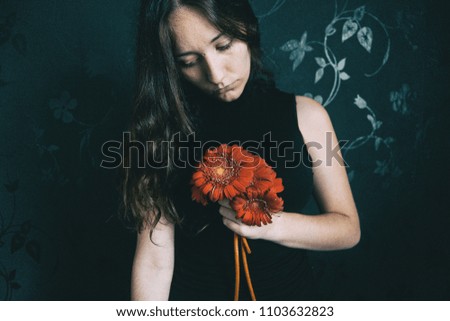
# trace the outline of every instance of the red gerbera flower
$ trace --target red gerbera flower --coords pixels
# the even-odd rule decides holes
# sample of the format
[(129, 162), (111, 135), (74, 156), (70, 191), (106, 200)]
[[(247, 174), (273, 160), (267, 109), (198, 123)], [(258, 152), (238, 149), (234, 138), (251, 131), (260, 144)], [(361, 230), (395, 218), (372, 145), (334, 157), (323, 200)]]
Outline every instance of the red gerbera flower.
[(273, 183), (274, 178), (275, 180), (276, 174), (273, 169), (269, 166), (267, 164), (262, 158), (258, 157), (258, 162), (254, 170), (254, 177), (253, 184), (256, 188), (262, 192), (264, 192), (268, 190), (273, 184)]
[[(244, 224), (261, 226), (272, 223), (272, 214), (283, 210), (283, 200), (276, 194), (284, 190), (281, 178), (276, 178), (276, 173), (263, 159), (246, 151), (237, 145), (230, 146), (223, 144), (216, 149), (210, 149), (206, 152), (202, 162), (198, 166), (192, 177), (192, 199), (204, 205), (207, 205), (207, 198), (214, 202), (226, 198), (231, 200), (230, 205), (236, 213), (236, 218), (240, 219)], [(238, 240), (242, 239), (242, 256), (246, 278), (252, 300), (256, 300), (251, 281), (245, 253), (251, 253), (245, 237), (239, 237), (236, 233), (234, 239), (235, 261), (235, 301), (239, 296), (240, 273)]]
[(192, 192), (192, 200), (194, 200), (199, 203), (200, 203), (205, 206), (207, 205), (207, 200), (205, 196), (198, 187), (194, 185), (191, 190)]
[(232, 208), (236, 211), (236, 218), (241, 219), (243, 223), (253, 226), (254, 225), (261, 226), (261, 223), (265, 225), (272, 222), (272, 213), (280, 212), (283, 208), (283, 200), (277, 196), (276, 192), (272, 189), (267, 190), (266, 192), (262, 192), (254, 187), (248, 187), (245, 193), (240, 194), (233, 199), (230, 204)]
[(225, 197), (231, 199), (240, 193), (245, 192), (246, 188), (252, 183), (254, 174), (252, 166), (254, 160), (254, 156), (237, 145), (230, 146), (223, 144), (215, 149), (209, 149), (204, 156), (203, 162), (198, 165), (198, 169), (192, 176), (193, 192), (192, 196), (194, 200), (204, 203), (200, 196), (200, 191), (203, 195), (207, 195), (211, 201), (215, 202), (221, 200)]

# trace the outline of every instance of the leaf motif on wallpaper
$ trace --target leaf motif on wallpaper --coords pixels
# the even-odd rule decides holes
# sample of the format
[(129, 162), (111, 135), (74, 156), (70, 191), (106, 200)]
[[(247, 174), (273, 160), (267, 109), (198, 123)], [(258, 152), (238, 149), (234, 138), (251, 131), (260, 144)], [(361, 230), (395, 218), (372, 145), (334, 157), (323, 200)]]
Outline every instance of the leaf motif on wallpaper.
[[(374, 174), (377, 174), (383, 176), (390, 173), (391, 171), (389, 164), (389, 163), (387, 160), (379, 161), (378, 160), (374, 163), (376, 163), (376, 167), (374, 171), (373, 170)], [(401, 170), (397, 167), (393, 170), (401, 174)]]
[(342, 71), (345, 67), (346, 63), (346, 58), (344, 58), (338, 63), (337, 67), (337, 71), (339, 71), (339, 75), (340, 79), (345, 81), (346, 80), (350, 79), (350, 77), (347, 73)]
[(384, 139), (384, 144), (387, 144), (385, 145), (390, 146), (394, 141), (395, 143), (395, 139), (392, 137), (388, 137)]
[[(290, 55), (289, 58), (289, 60), (293, 61), (298, 59), (301, 53), (299, 50), (293, 50)], [(300, 58), (303, 59), (303, 57)]]
[(318, 102), (319, 104), (323, 104), (323, 97), (320, 95), (318, 95), (314, 97), (314, 100)]
[(281, 50), (286, 52), (291, 51), (298, 48), (299, 46), (299, 42), (296, 40), (290, 40), (285, 43), (285, 44), (280, 47)]
[(344, 81), (348, 80), (349, 78), (350, 80), (350, 76), (345, 72), (340, 72), (339, 75), (340, 79)]
[(403, 115), (407, 115), (411, 112), (410, 110), (409, 101), (414, 101), (416, 98), (416, 93), (412, 91), (409, 85), (407, 84), (402, 84), (401, 88), (397, 91), (391, 91), (390, 94), (390, 102), (392, 103), (392, 107), (393, 111), (397, 112)]
[(52, 145), (54, 144), (47, 146), (46, 149), (49, 153), (52, 153), (59, 150), (60, 148), (56, 145)]
[(344, 42), (350, 38), (357, 32), (358, 28), (358, 24), (351, 19), (349, 19), (344, 23), (342, 33), (342, 42)]
[(306, 52), (309, 52), (313, 50), (313, 48), (307, 44), (307, 31), (305, 31), (302, 36), (300, 41), (294, 40), (289, 40), (279, 48), (283, 51), (287, 52), (291, 51), (289, 58), (293, 63), (292, 70), (295, 71), (302, 62), (305, 56)]
[(354, 99), (354, 103), (358, 108), (363, 109), (367, 108), (368, 106), (366, 101), (358, 94), (356, 98)]
[(382, 161), (378, 161), (377, 159), (376, 163), (376, 167), (374, 171), (375, 174), (378, 174), (382, 176), (387, 175), (385, 174), (389, 173), (389, 168), (388, 163), (386, 160)]
[(341, 71), (345, 68), (346, 62), (346, 58), (343, 58), (343, 59), (339, 61), (337, 68), (337, 70)]
[(353, 15), (354, 20), (359, 21), (361, 21), (364, 17), (366, 10), (365, 11), (365, 6), (362, 6), (358, 8), (354, 11), (354, 17)]
[(348, 179), (350, 182), (353, 181), (355, 175), (355, 171), (354, 170), (350, 170), (352, 171), (349, 171), (347, 175), (348, 177)]
[(377, 121), (372, 115), (368, 114), (367, 117), (367, 118), (371, 123), (374, 130), (376, 130), (380, 128), (382, 124), (382, 122), (381, 121)]
[(316, 71), (315, 78), (315, 83), (316, 83), (320, 81), (324, 74), (324, 68), (320, 68)]
[(327, 63), (325, 59), (321, 57), (316, 57), (315, 59), (318, 65), (323, 68), (327, 66)]
[(377, 137), (375, 140), (374, 145), (375, 150), (378, 151), (381, 143), (382, 143), (383, 139), (381, 137)]
[(314, 100), (321, 104), (323, 104), (323, 97), (320, 95), (313, 96), (313, 94), (309, 93), (305, 93), (304, 96)]
[(357, 36), (359, 42), (364, 49), (370, 53), (371, 53), (372, 46), (373, 40), (373, 33), (371, 28), (369, 27), (363, 27), (358, 31)]
[(54, 111), (53, 114), (55, 119), (59, 119), (65, 123), (71, 123), (74, 119), (72, 112), (77, 106), (78, 104), (77, 100), (71, 97), (67, 91), (63, 91), (59, 99), (51, 99), (49, 102), (49, 107)]

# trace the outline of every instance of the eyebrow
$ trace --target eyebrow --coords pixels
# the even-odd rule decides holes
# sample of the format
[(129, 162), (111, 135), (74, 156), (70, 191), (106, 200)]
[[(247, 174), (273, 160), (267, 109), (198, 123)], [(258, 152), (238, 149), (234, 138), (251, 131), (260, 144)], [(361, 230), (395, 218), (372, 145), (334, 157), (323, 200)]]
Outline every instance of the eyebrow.
[[(189, 55), (197, 54), (197, 53), (192, 51), (188, 51), (186, 52), (185, 52), (175, 55), (175, 58), (178, 58)], [(225, 35), (224, 33), (220, 33), (214, 37), (210, 42), (211, 43), (213, 43), (221, 37)]]

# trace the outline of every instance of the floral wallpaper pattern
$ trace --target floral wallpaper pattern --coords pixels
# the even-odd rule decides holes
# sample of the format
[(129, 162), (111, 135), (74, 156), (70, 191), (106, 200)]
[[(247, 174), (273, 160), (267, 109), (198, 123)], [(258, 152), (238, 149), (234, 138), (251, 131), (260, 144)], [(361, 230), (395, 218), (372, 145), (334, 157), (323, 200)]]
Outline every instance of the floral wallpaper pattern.
[[(305, 0), (250, 0), (260, 21), (266, 65), (274, 74), (280, 89), (310, 97), (321, 103), (329, 113), (342, 144), (342, 151), (349, 166), (348, 173), (360, 214), (363, 235), (360, 244), (352, 250), (311, 254), (319, 292), (324, 300), (450, 299), (449, 248), (436, 249), (433, 244), (448, 244), (449, 218), (442, 216), (438, 166), (426, 167), (431, 161), (441, 165), (440, 147), (432, 144), (441, 133), (443, 114), (441, 107), (445, 94), (446, 75), (440, 66), (443, 45), (439, 37), (444, 33), (437, 22), (446, 20), (437, 14), (441, 12), (422, 0), (390, 2), (350, 0), (321, 1)], [(133, 68), (133, 47), (138, 1), (80, 1), (76, 3), (48, 0), (39, 2), (0, 0), (0, 178), (3, 188), (0, 192), (0, 298), (4, 300), (126, 300), (129, 296), (129, 277), (135, 237), (117, 220), (118, 201), (116, 172), (100, 168), (102, 142), (120, 137), (128, 116), (132, 90)], [(312, 202), (311, 211), (317, 210)]]

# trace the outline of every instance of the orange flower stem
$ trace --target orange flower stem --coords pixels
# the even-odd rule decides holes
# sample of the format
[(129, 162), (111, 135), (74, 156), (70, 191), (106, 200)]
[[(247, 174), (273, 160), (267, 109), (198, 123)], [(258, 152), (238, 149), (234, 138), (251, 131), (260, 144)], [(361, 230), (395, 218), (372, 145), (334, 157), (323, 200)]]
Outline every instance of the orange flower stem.
[(242, 237), (242, 243), (244, 246), (247, 253), (247, 254), (251, 254), (251, 250), (248, 243), (247, 239), (244, 237)]
[(235, 268), (235, 286), (234, 301), (238, 301), (239, 299), (240, 278), (240, 268), (239, 249), (239, 237), (235, 232), (234, 237), (234, 248)]
[(245, 246), (243, 241), (241, 244), (242, 257), (245, 274), (252, 301), (256, 301), (256, 298), (252, 284), (250, 276), (246, 254)]

